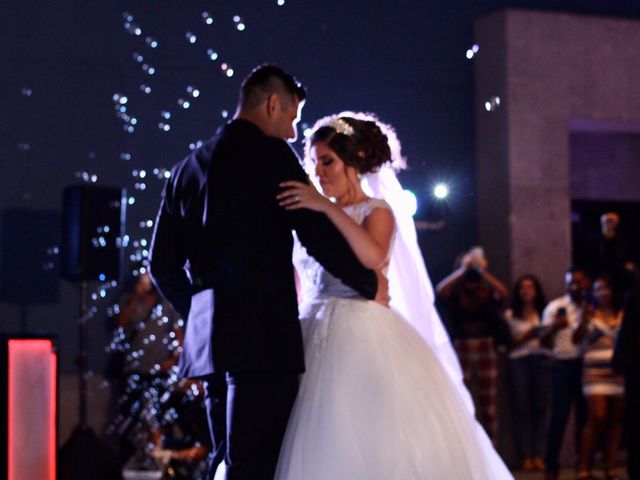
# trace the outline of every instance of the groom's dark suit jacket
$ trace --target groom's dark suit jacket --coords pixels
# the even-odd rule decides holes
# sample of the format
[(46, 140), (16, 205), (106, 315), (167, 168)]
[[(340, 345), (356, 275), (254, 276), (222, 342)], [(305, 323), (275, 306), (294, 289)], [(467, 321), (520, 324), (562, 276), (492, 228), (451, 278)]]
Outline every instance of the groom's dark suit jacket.
[(374, 273), (361, 266), (343, 238), (323, 214), (305, 210), (287, 211), (278, 205), (276, 196), (281, 190), (278, 183), (288, 180), (308, 181), (296, 155), (285, 141), (265, 136), (258, 127), (245, 120), (235, 120), (221, 128), (211, 140), (174, 167), (166, 184), (156, 223), (151, 254), (151, 274), (162, 293), (187, 320), (185, 337), (179, 363), (182, 376), (196, 377), (226, 371), (304, 371), (304, 359), (291, 258), (293, 229), (309, 253), (322, 263), (326, 269), (367, 298), (373, 298), (377, 287)]

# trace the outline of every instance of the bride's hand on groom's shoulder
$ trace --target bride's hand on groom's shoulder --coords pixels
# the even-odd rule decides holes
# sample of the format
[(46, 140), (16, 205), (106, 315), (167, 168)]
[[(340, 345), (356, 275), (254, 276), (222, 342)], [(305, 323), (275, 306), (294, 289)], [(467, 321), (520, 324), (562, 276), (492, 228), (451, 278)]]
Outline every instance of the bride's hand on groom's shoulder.
[(284, 189), (281, 193), (276, 196), (280, 206), (288, 210), (294, 210), (304, 208), (320, 212), (325, 212), (327, 208), (333, 205), (331, 201), (320, 193), (314, 186), (297, 181), (292, 180), (280, 183), (279, 186)]

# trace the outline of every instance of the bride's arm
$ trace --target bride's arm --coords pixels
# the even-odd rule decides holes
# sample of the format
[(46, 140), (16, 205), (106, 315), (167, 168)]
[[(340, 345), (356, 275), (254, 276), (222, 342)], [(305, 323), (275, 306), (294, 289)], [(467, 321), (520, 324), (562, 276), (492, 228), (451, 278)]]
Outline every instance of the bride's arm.
[(365, 219), (361, 227), (352, 219), (336, 204), (330, 203), (324, 212), (345, 238), (360, 262), (367, 268), (376, 269), (380, 268), (387, 259), (394, 227), (394, 219), (392, 213), (387, 208), (375, 208)]
[(360, 262), (367, 268), (376, 269), (381, 267), (387, 259), (394, 227), (394, 219), (390, 210), (383, 208), (375, 208), (365, 220), (361, 226), (354, 221), (338, 206), (325, 197), (312, 186), (295, 181), (281, 183), (282, 187), (290, 187), (278, 196), (281, 205), (290, 210), (306, 208), (325, 213), (330, 220), (344, 237)]

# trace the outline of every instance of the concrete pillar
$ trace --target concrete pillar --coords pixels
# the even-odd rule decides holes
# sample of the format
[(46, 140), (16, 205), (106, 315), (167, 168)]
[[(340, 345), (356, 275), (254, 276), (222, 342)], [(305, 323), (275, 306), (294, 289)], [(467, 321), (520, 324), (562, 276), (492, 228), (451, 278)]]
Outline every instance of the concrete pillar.
[[(505, 10), (480, 19), (475, 24), (475, 39), (480, 48), (475, 58), (476, 102), (476, 140), (477, 160), (479, 243), (485, 247), (495, 273), (510, 282), (523, 273), (533, 273), (541, 278), (551, 298), (563, 292), (563, 272), (571, 261), (571, 181), (570, 131), (576, 124), (627, 125), (634, 131), (640, 120), (640, 25), (638, 21), (577, 15), (514, 10)], [(490, 112), (486, 110), (485, 103), (498, 96), (501, 104)]]

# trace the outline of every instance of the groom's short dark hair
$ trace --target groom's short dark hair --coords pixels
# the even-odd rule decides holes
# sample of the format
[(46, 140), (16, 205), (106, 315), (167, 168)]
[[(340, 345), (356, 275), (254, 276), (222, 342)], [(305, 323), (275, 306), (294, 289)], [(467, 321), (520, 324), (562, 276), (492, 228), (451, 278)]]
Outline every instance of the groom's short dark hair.
[(263, 64), (253, 69), (243, 81), (241, 86), (239, 104), (241, 108), (248, 109), (254, 108), (261, 104), (270, 95), (274, 93), (287, 93), (294, 97), (299, 101), (305, 100), (306, 96), (306, 89), (293, 76), (277, 65), (269, 64)]

